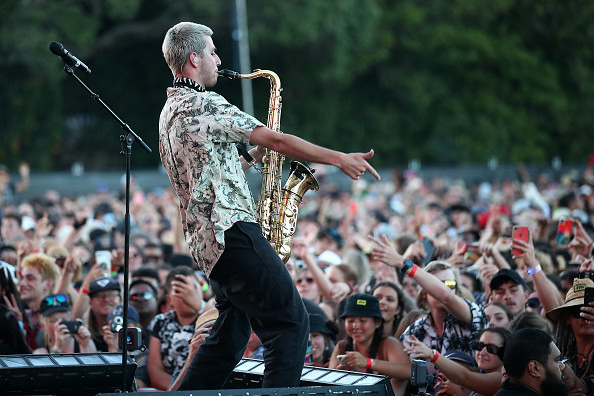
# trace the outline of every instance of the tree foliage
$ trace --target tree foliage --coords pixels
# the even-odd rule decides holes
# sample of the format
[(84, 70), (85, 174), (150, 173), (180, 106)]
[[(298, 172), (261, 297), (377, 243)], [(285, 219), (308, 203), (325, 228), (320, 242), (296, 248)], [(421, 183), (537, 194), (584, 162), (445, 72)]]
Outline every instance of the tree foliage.
[[(402, 165), (415, 158), (426, 164), (476, 164), (497, 156), (500, 162), (546, 163), (555, 155), (567, 162), (582, 162), (590, 150), (587, 144), (594, 115), (594, 83), (592, 77), (594, 26), (594, 3), (584, 0), (566, 2), (559, 0), (461, 0), (439, 1), (417, 0), (301, 0), (282, 2), (247, 0), (251, 66), (277, 71), (284, 87), (282, 129), (327, 146), (343, 150), (376, 150), (375, 166)], [(210, 25), (225, 68), (232, 68), (234, 61), (232, 22), (233, 2), (143, 0), (17, 1), (0, 2), (0, 88), (3, 94), (0, 100), (0, 162), (13, 166), (24, 159), (38, 169), (64, 169), (79, 160), (88, 168), (109, 169), (119, 168), (119, 127), (62, 68), (60, 60), (48, 51), (49, 41), (59, 41), (94, 70), (92, 75), (80, 77), (155, 150), (149, 155), (135, 145), (133, 159), (135, 167), (158, 166), (157, 122), (171, 75), (162, 58), (161, 43), (167, 28), (184, 19)], [(265, 120), (268, 90), (267, 81), (253, 81), (257, 117)], [(223, 81), (215, 89), (241, 107), (240, 84)]]

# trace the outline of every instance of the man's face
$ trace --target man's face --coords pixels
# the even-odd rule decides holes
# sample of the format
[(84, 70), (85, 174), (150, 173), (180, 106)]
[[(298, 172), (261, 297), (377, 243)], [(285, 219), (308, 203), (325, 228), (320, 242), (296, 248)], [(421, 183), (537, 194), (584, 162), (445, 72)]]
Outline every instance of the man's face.
[(40, 300), (49, 294), (50, 280), (44, 280), (38, 269), (34, 267), (27, 266), (22, 269), (19, 282), (19, 290), (22, 300), (28, 302)]
[(207, 46), (204, 49), (202, 57), (198, 56), (199, 74), (199, 82), (205, 87), (212, 87), (216, 84), (218, 77), (218, 67), (222, 63), (216, 52), (216, 48), (213, 43), (211, 36), (203, 36)]
[(0, 233), (2, 240), (11, 242), (17, 239), (17, 237), (22, 236), (23, 232), (17, 220), (13, 218), (3, 218), (1, 224)]
[(157, 314), (157, 297), (149, 286), (145, 284), (138, 284), (130, 289), (130, 305), (134, 307), (138, 312), (140, 316), (153, 315)]
[(516, 283), (512, 280), (508, 280), (497, 288), (493, 290), (493, 299), (496, 300), (501, 301), (506, 304), (514, 315), (517, 315), (525, 310), (525, 304), (527, 299), (527, 295), (521, 285)]
[(545, 369), (545, 377), (541, 384), (541, 394), (544, 396), (567, 396), (569, 392), (568, 386), (563, 382), (562, 375), (562, 371), (564, 367), (564, 363), (561, 362), (561, 355), (559, 350), (555, 344), (551, 341), (550, 347), (550, 351)]
[(121, 303), (121, 298), (120, 293), (116, 290), (107, 290), (98, 292), (91, 297), (89, 304), (92, 312), (96, 315), (103, 316), (107, 316), (111, 310)]

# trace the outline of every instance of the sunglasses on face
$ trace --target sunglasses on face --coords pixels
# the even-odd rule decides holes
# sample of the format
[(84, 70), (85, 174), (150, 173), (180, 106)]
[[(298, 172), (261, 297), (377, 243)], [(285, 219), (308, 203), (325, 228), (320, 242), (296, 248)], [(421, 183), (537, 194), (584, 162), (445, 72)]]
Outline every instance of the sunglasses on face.
[(540, 307), (540, 305), (541, 305), (539, 300), (537, 297), (533, 297), (528, 299), (525, 305), (527, 307), (535, 309), (536, 308)]
[(67, 302), (67, 297), (63, 294), (57, 294), (57, 295), (45, 297), (42, 302), (42, 305), (46, 307), (59, 306)]
[(485, 347), (487, 351), (487, 352), (494, 355), (497, 355), (500, 348), (494, 345), (490, 344), (486, 344), (482, 342), (480, 342), (474, 341), (471, 345), (472, 349), (476, 351), (482, 351)]
[(449, 288), (453, 290), (456, 288), (456, 281), (454, 280), (443, 280), (442, 282)]
[(146, 292), (132, 294), (130, 297), (130, 300), (134, 301), (138, 301), (149, 300), (155, 297), (154, 293), (150, 291), (144, 291)]
[(312, 277), (308, 277), (306, 278), (299, 278), (295, 280), (296, 285), (297, 284), (300, 284), (304, 282), (311, 284), (315, 281), (314, 280)]
[(586, 320), (580, 316), (581, 312), (582, 312), (580, 308), (582, 306), (578, 306), (570, 309), (569, 310), (570, 315), (574, 317), (574, 318)]

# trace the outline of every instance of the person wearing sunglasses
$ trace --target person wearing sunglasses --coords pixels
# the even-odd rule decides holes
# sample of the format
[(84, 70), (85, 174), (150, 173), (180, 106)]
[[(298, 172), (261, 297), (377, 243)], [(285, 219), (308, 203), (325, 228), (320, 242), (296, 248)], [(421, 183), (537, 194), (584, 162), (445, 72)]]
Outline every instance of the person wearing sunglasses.
[[(402, 256), (398, 253), (393, 243), (384, 236), (380, 239), (372, 238), (376, 244), (372, 254), (375, 259), (398, 269), (404, 277), (414, 278), (421, 288), (416, 301), (418, 307), (429, 310), (429, 314), (416, 321), (409, 326), (400, 338), (405, 346), (410, 346), (411, 339), (418, 339), (426, 345), (442, 354), (452, 350), (458, 350), (472, 356), (470, 344), (487, 325), (487, 318), (481, 306), (475, 303), (471, 294), (460, 282), (458, 270), (452, 267), (449, 263), (442, 261), (433, 261), (423, 268), (413, 262), (411, 258), (417, 259), (425, 255), (422, 243), (416, 242), (410, 245)], [(427, 368), (429, 373), (435, 376), (436, 370), (431, 361)]]
[(493, 395), (501, 388), (502, 376), (502, 359), (506, 343), (511, 334), (510, 330), (500, 327), (490, 327), (481, 331), (478, 341), (472, 341), (471, 346), (474, 352), (474, 358), (480, 372), (473, 371), (457, 363), (435, 350), (428, 347), (414, 337), (410, 340), (412, 345), (405, 349), (412, 359), (424, 359), (432, 361), (436, 368), (447, 377), (448, 381), (467, 388), (473, 391), (472, 395)]
[(43, 299), (40, 306), (40, 313), (42, 316), (42, 326), (45, 332), (45, 346), (34, 350), (33, 353), (37, 354), (58, 353), (93, 353), (98, 351), (93, 341), (89, 330), (80, 319), (72, 321), (71, 308), (68, 298), (65, 294), (50, 294)]
[[(547, 318), (552, 321), (555, 325), (556, 342), (563, 357), (567, 358), (573, 371), (578, 377), (589, 380), (594, 374), (594, 322), (589, 319), (588, 310), (593, 309), (584, 305), (584, 299), (587, 288), (594, 288), (594, 281), (589, 278), (580, 279), (576, 278), (572, 287), (567, 293), (564, 304), (546, 313)], [(591, 388), (594, 388), (590, 382)]]

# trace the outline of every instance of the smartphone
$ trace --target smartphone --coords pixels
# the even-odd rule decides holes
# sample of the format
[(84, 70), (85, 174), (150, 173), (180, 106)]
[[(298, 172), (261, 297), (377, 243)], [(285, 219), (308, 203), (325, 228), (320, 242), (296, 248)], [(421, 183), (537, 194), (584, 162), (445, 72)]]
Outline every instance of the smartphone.
[[(528, 227), (518, 226), (514, 226), (513, 231), (513, 240), (518, 240), (526, 242), (528, 242)], [(513, 248), (513, 244), (512, 247), (512, 255), (514, 256), (518, 256), (522, 254), (523, 253), (520, 249)]]
[(589, 306), (589, 303), (594, 301), (594, 287), (586, 287), (584, 297), (584, 304), (585, 306)]
[(423, 241), (422, 241), (424, 249), (425, 249), (426, 255), (423, 259), (424, 264), (425, 264), (429, 263), (432, 259), (435, 251), (435, 247), (433, 243), (428, 237), (424, 237)]
[(339, 363), (342, 363), (342, 359), (343, 359), (345, 355), (337, 355), (337, 359)]
[(569, 244), (570, 239), (573, 225), (573, 220), (569, 219), (561, 219), (558, 225), (556, 239), (556, 244), (562, 246)]
[(68, 330), (71, 334), (76, 334), (82, 323), (79, 321), (62, 320), (61, 323), (62, 324), (66, 325), (66, 326)]
[(96, 263), (100, 263), (100, 267), (104, 269), (107, 276), (111, 276), (111, 252), (108, 250), (99, 250), (95, 252), (95, 259)]
[(308, 345), (306, 351), (305, 359), (305, 363), (312, 363), (313, 361), (312, 353), (311, 348), (311, 341), (308, 341)]

